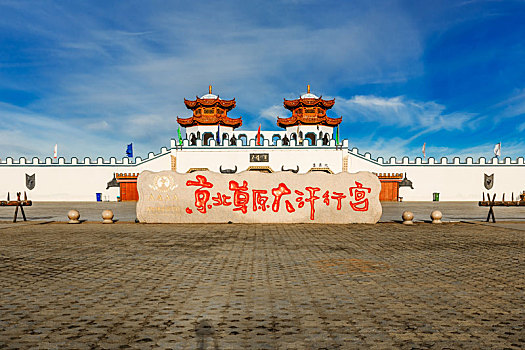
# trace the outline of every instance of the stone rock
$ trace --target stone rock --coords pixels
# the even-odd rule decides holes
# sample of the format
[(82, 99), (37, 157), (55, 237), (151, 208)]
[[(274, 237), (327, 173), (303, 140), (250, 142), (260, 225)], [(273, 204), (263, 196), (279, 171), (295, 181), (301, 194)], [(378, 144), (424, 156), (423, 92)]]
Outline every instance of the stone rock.
[(114, 215), (112, 211), (112, 210), (107, 209), (102, 212), (103, 223), (106, 224), (111, 224), (113, 223), (113, 219)]
[(79, 219), (80, 215), (79, 211), (73, 209), (68, 212), (69, 224), (78, 224), (81, 222), (77, 219)]
[(430, 216), (433, 224), (440, 224), (443, 222), (441, 221), (443, 214), (442, 216), (442, 212), (438, 210), (433, 210)]
[(413, 223), (414, 215), (413, 213), (409, 211), (406, 211), (402, 213), (403, 224), (408, 225), (412, 225)]
[(381, 217), (382, 209), (379, 199), (381, 185), (376, 175), (368, 172), (329, 174), (318, 172), (299, 174), (288, 172), (266, 173), (247, 171), (236, 174), (224, 174), (205, 171), (183, 174), (172, 171), (155, 172), (143, 171), (138, 178), (139, 200), (136, 207), (138, 220), (142, 223), (326, 223), (344, 224), (349, 223), (376, 223)]

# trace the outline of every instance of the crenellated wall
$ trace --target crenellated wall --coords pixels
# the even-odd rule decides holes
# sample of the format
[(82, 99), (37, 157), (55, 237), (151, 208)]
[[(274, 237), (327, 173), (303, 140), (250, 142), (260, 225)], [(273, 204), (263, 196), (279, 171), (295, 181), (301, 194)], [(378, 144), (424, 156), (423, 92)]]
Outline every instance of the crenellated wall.
[[(256, 145), (256, 138), (248, 139), (247, 145), (239, 144), (233, 147), (224, 142), (218, 146), (214, 140), (210, 140), (209, 146), (203, 146), (200, 139), (195, 146), (191, 146), (187, 140), (183, 140), (182, 146), (176, 144), (172, 150), (172, 156), (176, 158), (176, 170), (183, 173), (196, 169), (207, 169), (217, 172), (235, 169), (239, 172), (255, 167), (268, 167), (273, 171), (281, 171), (283, 167), (287, 170), (291, 169), (296, 170), (300, 173), (305, 173), (314, 168), (326, 168), (335, 173), (342, 171), (342, 160), (344, 151), (348, 146), (348, 141), (344, 140), (342, 145), (337, 146), (334, 139), (327, 145), (323, 145), (321, 140), (317, 141), (315, 145), (310, 145), (305, 141), (301, 144), (292, 139), (289, 145), (283, 145), (281, 140), (277, 140), (273, 145), (268, 138), (264, 140), (260, 146)], [(264, 154), (268, 156), (268, 161), (253, 161), (251, 155)]]
[[(102, 193), (104, 199), (115, 201), (119, 193), (119, 189), (115, 187), (106, 188), (108, 183), (113, 179), (114, 173), (137, 173), (147, 169), (155, 171), (170, 169), (170, 151), (166, 148), (162, 148), (160, 153), (155, 154), (151, 152), (146, 159), (137, 158), (133, 159), (124, 158), (120, 160), (113, 158), (106, 160), (100, 157), (93, 160), (89, 157), (79, 160), (74, 157), (69, 160), (63, 158), (53, 159), (48, 157), (44, 159), (33, 158), (29, 161), (22, 157), (16, 160), (8, 158), (0, 163), (0, 198), (7, 196), (7, 192), (13, 193), (26, 191), (29, 199), (40, 201), (96, 201), (96, 193)], [(30, 191), (26, 186), (26, 175), (35, 175), (35, 187)]]
[[(40, 159), (35, 157), (29, 160), (22, 158), (16, 160), (9, 157), (0, 162), (0, 176), (7, 181), (0, 181), (0, 197), (8, 192), (27, 191), (29, 199), (41, 201), (94, 201), (97, 193), (102, 193), (103, 198), (114, 201), (119, 194), (119, 187), (106, 188), (108, 183), (112, 180), (115, 173), (139, 173), (144, 170), (157, 171), (175, 169), (179, 172), (186, 172), (194, 168), (207, 168), (212, 171), (220, 172), (221, 168), (229, 170), (236, 168), (238, 172), (254, 167), (269, 167), (274, 171), (279, 171), (283, 168), (298, 170), (302, 174), (314, 168), (326, 168), (335, 173), (341, 171), (343, 149), (349, 146), (345, 139), (342, 145), (336, 146), (334, 139), (327, 145), (322, 145), (322, 141), (318, 140), (315, 145), (309, 145), (307, 140), (301, 143), (291, 140), (289, 145), (283, 145), (281, 139), (272, 144), (269, 138), (264, 139), (261, 146), (256, 145), (256, 132), (244, 132), (254, 136), (247, 140), (246, 145), (239, 141), (235, 147), (226, 142), (219, 145), (212, 139), (207, 146), (202, 146), (202, 140), (198, 139), (196, 145), (190, 147), (189, 140), (184, 139), (182, 145), (178, 145), (177, 140), (171, 139), (171, 149), (163, 148), (156, 154), (150, 152), (145, 160), (138, 157), (134, 159), (124, 158), (118, 160), (113, 157), (109, 159), (98, 158), (94, 159), (87, 157), (80, 160), (75, 157), (68, 160), (62, 157), (57, 159), (50, 158)], [(256, 154), (265, 153), (269, 155), (269, 162), (250, 162), (251, 153)], [(35, 189), (29, 190), (26, 186), (26, 175), (35, 175)], [(280, 134), (277, 132), (266, 135)]]
[[(243, 132), (251, 137), (246, 140), (246, 144), (239, 142), (234, 146), (225, 141), (218, 145), (214, 139), (209, 140), (209, 145), (203, 145), (201, 138), (193, 145), (185, 138), (181, 144), (172, 138), (170, 148), (162, 148), (159, 153), (150, 152), (146, 159), (137, 158), (83, 159), (46, 158), (18, 159), (6, 158), (0, 162), (0, 199), (8, 192), (27, 191), (29, 199), (43, 201), (94, 201), (97, 193), (102, 193), (105, 199), (116, 200), (120, 190), (116, 187), (105, 188), (115, 173), (139, 173), (144, 170), (159, 171), (172, 169), (182, 173), (197, 169), (208, 169), (213, 172), (267, 168), (273, 171), (296, 170), (300, 173), (312, 171), (347, 172), (370, 171), (376, 173), (403, 173), (415, 188), (400, 187), (400, 196), (406, 201), (431, 201), (434, 193), (440, 193), (441, 201), (476, 201), (481, 199), (482, 192), (488, 192), (484, 187), (484, 174), (494, 174), (494, 186), (489, 192), (501, 194), (506, 193), (509, 199), (512, 192), (516, 196), (525, 189), (525, 162), (523, 157), (498, 159), (446, 158), (410, 159), (406, 157), (399, 159), (393, 157), (386, 160), (382, 158), (373, 159), (370, 153), (361, 154), (357, 148), (348, 151), (348, 140), (343, 140), (341, 145), (336, 145), (335, 139), (323, 146), (321, 139), (311, 146), (306, 139), (301, 143), (291, 139), (289, 145), (283, 145), (282, 140), (273, 140), (268, 136), (284, 132), (267, 132), (261, 146), (256, 144), (256, 132)], [(35, 175), (36, 187), (30, 191), (26, 186), (26, 175)], [(252, 155), (260, 155), (264, 161), (255, 161)]]
[(82, 161), (76, 157), (72, 157), (69, 161), (62, 157), (56, 158), (56, 159), (49, 157), (42, 159), (34, 157), (28, 161), (25, 157), (21, 157), (18, 159), (13, 159), (12, 157), (8, 157), (0, 161), (0, 165), (37, 165), (35, 166), (44, 165), (71, 165), (75, 166), (94, 165), (130, 165), (135, 166), (155, 159), (164, 154), (169, 153), (168, 148), (162, 147), (159, 153), (149, 152), (148, 157), (144, 160), (140, 157), (132, 158), (124, 157), (120, 160), (118, 160), (114, 157), (112, 157), (108, 160), (98, 157), (93, 160), (89, 157), (85, 157)]
[[(273, 141), (268, 138), (262, 139), (261, 145), (257, 145), (257, 139), (255, 135), (254, 137), (247, 139), (246, 144), (239, 142), (235, 145), (229, 145), (228, 143), (224, 142), (217, 144), (216, 140), (209, 140), (209, 145), (204, 145), (202, 139), (196, 139), (196, 145), (191, 145), (188, 139), (183, 139), (182, 144), (179, 144), (177, 140), (171, 138), (171, 147), (173, 148), (182, 147), (183, 149), (188, 148), (205, 147), (207, 150), (211, 147), (217, 147), (225, 149), (228, 148), (240, 148), (255, 147), (259, 148), (268, 147), (284, 147), (288, 149), (295, 147), (316, 147), (336, 148), (336, 141), (332, 139), (328, 145), (323, 145), (323, 140), (317, 140), (314, 145), (310, 145), (306, 139), (301, 143), (295, 140), (290, 140), (289, 145), (283, 145), (282, 139)], [(348, 140), (342, 140), (338, 148), (348, 148)], [(248, 134), (248, 132), (244, 133), (240, 133), (240, 135)], [(267, 136), (272, 136), (269, 132)], [(278, 135), (278, 132), (274, 133)]]
[[(385, 161), (382, 157), (373, 160), (370, 153), (360, 154), (357, 148), (353, 148), (349, 153), (349, 166), (348, 171), (353, 172), (364, 170), (380, 173), (401, 173), (406, 174), (407, 179), (411, 180), (413, 188), (405, 187), (400, 187), (400, 196), (406, 201), (431, 201), (434, 193), (440, 193), (440, 201), (476, 201), (481, 200), (483, 192), (497, 193), (499, 199), (503, 192), (507, 194), (506, 198), (511, 198), (511, 192), (515, 197), (525, 189), (525, 164), (523, 156), (516, 159), (505, 158), (498, 160), (497, 158), (487, 159), (482, 157), (475, 161), (471, 156), (461, 160), (458, 156), (451, 159), (443, 157), (438, 160), (431, 157), (425, 160), (419, 157), (411, 160), (407, 157), (399, 159), (392, 157)], [(484, 186), (485, 179), (484, 174), (490, 175), (494, 174), (494, 181), (493, 188), (488, 192)]]
[[(237, 131), (229, 131), (225, 128), (220, 130), (220, 136), (221, 146), (229, 146), (229, 141), (234, 135), (237, 140), (237, 146), (249, 146), (252, 140), (253, 140), (255, 146), (258, 133), (258, 131), (249, 131), (245, 130)], [(297, 128), (289, 128), (285, 131), (261, 131), (261, 141), (266, 142), (270, 145), (282, 145), (282, 140), (285, 136), (291, 140), (297, 138)], [(304, 126), (299, 130), (302, 135), (304, 144), (312, 142), (306, 137), (310, 134), (314, 134), (315, 140), (316, 140), (315, 144), (322, 144), (322, 141), (320, 142), (319, 136), (323, 135), (327, 135), (332, 139), (332, 133), (327, 131), (327, 127), (322, 126), (318, 131), (315, 127), (310, 126), (308, 127)], [(200, 138), (195, 139), (200, 146), (205, 145), (204, 136), (207, 134), (213, 136), (209, 141), (216, 145), (216, 135), (217, 129), (213, 126), (198, 126)], [(196, 146), (190, 144), (191, 135), (197, 135), (197, 132), (193, 129), (191, 133), (186, 129), (186, 136), (183, 141), (183, 145), (186, 140), (186, 145)], [(172, 139), (171, 142), (171, 147), (174, 147), (179, 144), (178, 140)], [(331, 140), (333, 143), (335, 146), (335, 140)], [(235, 145), (230, 146), (235, 148)], [(317, 132), (312, 132), (313, 130)]]

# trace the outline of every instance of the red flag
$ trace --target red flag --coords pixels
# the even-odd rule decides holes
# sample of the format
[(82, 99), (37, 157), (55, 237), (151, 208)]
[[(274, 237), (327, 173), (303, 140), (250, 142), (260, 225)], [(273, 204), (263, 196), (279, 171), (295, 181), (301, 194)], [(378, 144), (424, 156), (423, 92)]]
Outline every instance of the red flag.
[(258, 129), (257, 136), (257, 145), (261, 145), (260, 141), (261, 137), (261, 124), (260, 124)]

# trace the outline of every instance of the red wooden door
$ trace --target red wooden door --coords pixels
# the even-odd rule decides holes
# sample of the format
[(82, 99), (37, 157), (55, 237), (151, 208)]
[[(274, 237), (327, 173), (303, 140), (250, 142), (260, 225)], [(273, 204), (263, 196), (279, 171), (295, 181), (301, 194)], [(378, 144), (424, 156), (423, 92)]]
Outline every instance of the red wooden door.
[(399, 189), (399, 183), (394, 181), (381, 181), (381, 191), (379, 197), (380, 201), (398, 201)]
[(121, 182), (120, 185), (120, 195), (121, 201), (138, 201), (139, 195), (138, 197), (137, 184), (136, 182)]

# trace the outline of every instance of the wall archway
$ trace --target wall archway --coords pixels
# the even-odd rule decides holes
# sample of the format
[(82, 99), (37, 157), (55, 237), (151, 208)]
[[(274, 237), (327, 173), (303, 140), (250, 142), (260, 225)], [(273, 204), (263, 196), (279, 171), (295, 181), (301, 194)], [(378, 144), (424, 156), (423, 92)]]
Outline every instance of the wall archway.
[(203, 135), (203, 144), (206, 146), (210, 145), (209, 144), (210, 139), (213, 139), (214, 137), (213, 133), (209, 132), (205, 132)]
[(243, 146), (246, 146), (248, 141), (247, 136), (245, 134), (241, 134), (238, 137), (238, 139), (241, 143)]
[(307, 140), (309, 145), (315, 145), (316, 143), (316, 136), (314, 132), (310, 132), (305, 135), (305, 140)]

